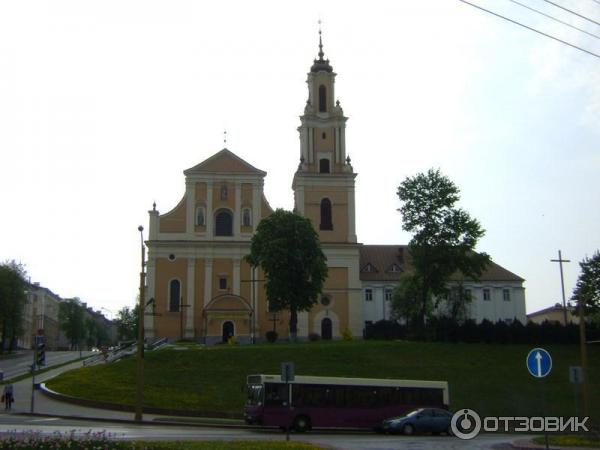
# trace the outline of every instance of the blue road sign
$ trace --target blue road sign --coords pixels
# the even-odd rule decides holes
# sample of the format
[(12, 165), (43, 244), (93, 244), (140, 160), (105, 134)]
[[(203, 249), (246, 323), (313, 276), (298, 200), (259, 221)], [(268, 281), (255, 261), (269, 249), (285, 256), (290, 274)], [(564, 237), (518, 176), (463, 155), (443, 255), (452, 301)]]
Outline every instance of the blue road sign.
[(545, 349), (539, 348), (533, 348), (527, 356), (526, 361), (527, 368), (531, 375), (537, 378), (542, 378), (548, 375), (552, 368), (552, 359), (549, 353)]

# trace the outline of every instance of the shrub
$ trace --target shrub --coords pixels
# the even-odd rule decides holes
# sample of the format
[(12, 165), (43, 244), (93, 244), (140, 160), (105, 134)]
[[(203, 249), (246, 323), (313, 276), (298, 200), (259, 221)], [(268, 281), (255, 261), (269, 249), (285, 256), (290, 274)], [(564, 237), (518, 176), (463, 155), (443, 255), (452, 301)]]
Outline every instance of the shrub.
[(345, 328), (342, 332), (341, 334), (344, 341), (352, 341), (353, 339), (353, 337), (351, 331), (347, 328)]
[(276, 331), (272, 330), (268, 331), (267, 331), (265, 335), (268, 342), (272, 343), (276, 342), (278, 338), (278, 334)]
[(320, 336), (319, 334), (315, 332), (310, 332), (308, 336), (309, 341), (316, 341), (320, 340)]
[(227, 341), (228, 345), (237, 345), (238, 343), (237, 338), (235, 336), (231, 336)]

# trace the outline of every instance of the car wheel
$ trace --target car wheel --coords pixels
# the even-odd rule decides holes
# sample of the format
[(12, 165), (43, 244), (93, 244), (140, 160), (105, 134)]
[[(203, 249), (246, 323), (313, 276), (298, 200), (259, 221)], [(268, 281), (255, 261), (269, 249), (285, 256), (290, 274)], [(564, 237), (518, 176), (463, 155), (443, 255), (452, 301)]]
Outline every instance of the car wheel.
[(293, 428), (298, 432), (305, 432), (309, 430), (310, 430), (311, 426), (310, 419), (306, 416), (297, 416), (294, 421)]
[(403, 426), (402, 431), (404, 435), (413, 435), (415, 431), (415, 430), (414, 426), (410, 424), (407, 424)]

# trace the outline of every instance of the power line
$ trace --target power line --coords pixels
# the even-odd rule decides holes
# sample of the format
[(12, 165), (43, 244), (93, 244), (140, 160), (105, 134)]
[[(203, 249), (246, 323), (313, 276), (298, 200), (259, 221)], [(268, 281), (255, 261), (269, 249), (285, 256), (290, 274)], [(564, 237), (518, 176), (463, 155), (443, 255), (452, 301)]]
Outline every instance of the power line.
[(470, 2), (465, 0), (458, 0), (460, 1), (481, 10), (503, 19), (520, 26), (557, 41), (591, 55), (600, 59), (600, 55), (597, 54), (567, 42), (538, 30), (523, 24), (514, 20), (491, 11)]
[(560, 5), (549, 0), (542, 0), (554, 6), (564, 10), (593, 23), (600, 26), (600, 22), (598, 22), (594, 20), (580, 14), (576, 12), (566, 8)]
[(543, 12), (528, 6), (515, 0), (508, 0), (510, 1), (532, 11), (565, 25), (584, 33), (597, 39), (600, 39), (600, 36), (594, 34), (582, 29), (561, 20), (554, 17)]

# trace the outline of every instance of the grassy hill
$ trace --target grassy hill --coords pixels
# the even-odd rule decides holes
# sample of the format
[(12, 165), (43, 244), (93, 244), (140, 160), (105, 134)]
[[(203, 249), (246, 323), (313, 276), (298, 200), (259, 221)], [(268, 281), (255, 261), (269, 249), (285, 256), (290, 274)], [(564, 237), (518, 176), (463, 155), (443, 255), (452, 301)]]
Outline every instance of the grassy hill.
[[(579, 364), (579, 349), (575, 346), (546, 346), (553, 358), (553, 369), (549, 376), (541, 380), (535, 379), (526, 371), (525, 358), (532, 346), (515, 345), (458, 344), (378, 341), (322, 342), (200, 347), (188, 344), (185, 350), (171, 348), (147, 353), (145, 361), (145, 405), (156, 407), (208, 411), (218, 411), (241, 414), (245, 400), (243, 389), (247, 374), (279, 373), (281, 361), (295, 361), (297, 375), (312, 375), (433, 380), (449, 381), (451, 409), (469, 407), (485, 415), (521, 416), (541, 414), (540, 405), (543, 390), (546, 401), (546, 415), (573, 416), (575, 409), (574, 390), (568, 379), (568, 366)], [(121, 362), (78, 369), (64, 374), (47, 383), (51, 389), (70, 395), (133, 405), (135, 396), (135, 358)], [(600, 345), (589, 349), (592, 416), (598, 424), (600, 416)]]

